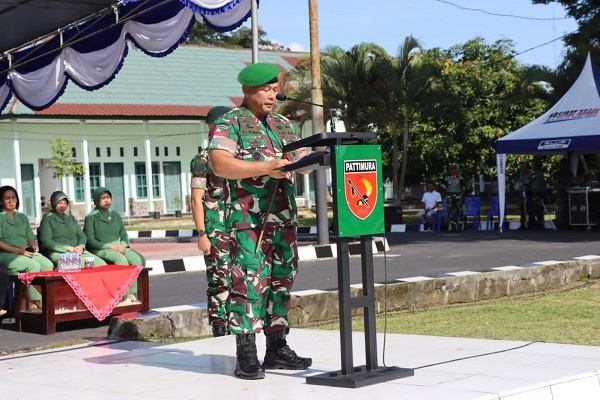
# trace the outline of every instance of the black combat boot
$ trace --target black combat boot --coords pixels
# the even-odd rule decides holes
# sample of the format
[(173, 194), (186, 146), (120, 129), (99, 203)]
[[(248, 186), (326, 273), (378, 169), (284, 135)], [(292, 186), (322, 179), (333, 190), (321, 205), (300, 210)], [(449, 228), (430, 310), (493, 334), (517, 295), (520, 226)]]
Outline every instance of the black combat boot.
[(257, 355), (257, 351), (254, 332), (251, 334), (237, 334), (236, 337), (237, 352), (236, 350), (237, 360), (234, 374), (242, 379), (252, 380), (257, 379), (263, 379), (265, 376), (265, 372), (258, 360)]
[(264, 369), (304, 370), (308, 368), (312, 365), (312, 359), (300, 357), (287, 345), (286, 336), (286, 331), (283, 329), (266, 334), (266, 352), (263, 364)]
[(214, 337), (217, 337), (224, 336), (228, 333), (227, 331), (227, 327), (224, 325), (216, 325), (212, 326), (212, 332)]

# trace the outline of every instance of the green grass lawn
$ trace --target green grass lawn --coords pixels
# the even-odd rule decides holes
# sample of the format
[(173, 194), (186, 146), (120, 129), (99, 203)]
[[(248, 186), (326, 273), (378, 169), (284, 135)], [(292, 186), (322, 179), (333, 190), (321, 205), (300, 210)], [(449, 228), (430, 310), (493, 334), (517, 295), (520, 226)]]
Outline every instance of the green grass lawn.
[[(599, 346), (598, 323), (600, 319), (600, 281), (594, 281), (558, 292), (541, 294), (461, 305), (395, 313), (391, 313), (385, 318), (381, 316), (377, 318), (377, 332), (386, 332), (392, 334), (403, 334), (505, 340)], [(143, 340), (162, 343), (176, 343), (199, 339), (203, 337), (158, 339), (149, 337)], [(327, 324), (312, 325), (309, 329), (340, 330), (337, 321)], [(353, 322), (353, 331), (358, 332), (363, 330), (363, 317), (356, 317)]]
[[(383, 332), (385, 327), (388, 333), (474, 338), (497, 340), (533, 341), (599, 346), (598, 323), (600, 319), (600, 282), (596, 281), (559, 292), (467, 304), (460, 306), (454, 306), (389, 314), (387, 318), (377, 317), (377, 332)], [(311, 328), (337, 330), (340, 326), (336, 323), (320, 325)], [(363, 331), (362, 318), (353, 320), (353, 331)]]

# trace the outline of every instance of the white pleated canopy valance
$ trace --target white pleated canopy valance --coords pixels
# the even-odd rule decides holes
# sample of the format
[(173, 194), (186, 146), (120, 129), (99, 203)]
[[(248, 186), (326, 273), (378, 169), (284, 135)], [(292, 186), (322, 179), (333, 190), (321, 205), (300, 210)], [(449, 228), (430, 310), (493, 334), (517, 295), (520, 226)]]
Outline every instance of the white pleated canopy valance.
[(68, 80), (87, 90), (95, 90), (109, 83), (117, 74), (127, 55), (128, 40), (151, 57), (163, 57), (172, 52), (186, 38), (195, 21), (202, 21), (216, 31), (225, 32), (238, 28), (251, 14), (251, 0), (184, 0), (167, 2), (159, 0), (144, 1), (128, 0), (114, 9), (113, 13), (89, 20), (42, 43), (14, 53), (8, 54), (0, 61), (0, 111), (4, 110), (12, 95), (16, 96), (23, 104), (34, 110), (43, 110), (56, 101), (64, 91)]

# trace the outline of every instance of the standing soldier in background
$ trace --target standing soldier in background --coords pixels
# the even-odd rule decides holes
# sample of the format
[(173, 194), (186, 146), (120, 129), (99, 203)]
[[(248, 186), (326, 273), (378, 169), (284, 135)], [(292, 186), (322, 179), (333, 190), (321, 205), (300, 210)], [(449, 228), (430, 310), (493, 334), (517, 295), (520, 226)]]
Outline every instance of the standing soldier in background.
[(445, 179), (445, 186), (447, 193), (447, 206), (449, 217), (449, 224), (448, 231), (458, 231), (458, 224), (460, 223), (462, 231), (464, 226), (463, 213), (463, 196), (466, 190), (465, 180), (457, 172), (457, 168), (454, 164), (449, 167), (449, 175)]
[(533, 174), (530, 166), (528, 162), (524, 162), (521, 167), (519, 178), (521, 189), (520, 214), (520, 225), (519, 229), (523, 230), (528, 228), (528, 219), (530, 220), (534, 219), (532, 205), (532, 186)]
[[(280, 70), (276, 65), (257, 63), (246, 67), (237, 75), (244, 95), (243, 104), (217, 120), (209, 146), (210, 163), (215, 174), (226, 178), (228, 189), (226, 224), (231, 237), (232, 283), (230, 295), (229, 331), (236, 335), (237, 357), (235, 375), (243, 379), (263, 379), (266, 369), (307, 369), (312, 363), (311, 359), (298, 356), (287, 344), (286, 331), (290, 324), (289, 318), (290, 294), (298, 266), (298, 252), (296, 239), (297, 219), (294, 174), (281, 169), (297, 158), (283, 153), (283, 146), (299, 139), (289, 120), (273, 112), (279, 87), (278, 80)], [(255, 335), (261, 331), (266, 334), (266, 352), (263, 365), (258, 361)]]
[[(203, 149), (200, 153), (194, 157), (190, 164), (191, 180), (191, 208), (198, 235), (198, 248), (204, 255), (206, 267), (208, 311), (208, 319), (212, 329), (213, 337), (224, 336), (227, 331), (228, 305), (231, 265), (229, 253), (229, 236), (226, 231), (224, 221), (224, 213), (225, 193), (223, 179), (215, 175), (210, 169), (207, 149)], [(229, 107), (214, 107), (207, 114), (206, 123), (214, 130), (214, 122), (222, 115), (230, 111)]]
[(559, 163), (559, 170), (555, 173), (553, 184), (557, 194), (556, 201), (556, 223), (560, 228), (565, 229), (569, 227), (569, 212), (568, 208), (569, 204), (569, 196), (568, 191), (573, 187), (577, 185), (576, 179), (573, 173), (569, 167), (569, 162), (567, 158), (562, 158)]
[(541, 162), (536, 160), (532, 164), (532, 184), (531, 188), (532, 194), (532, 213), (533, 219), (530, 218), (529, 227), (532, 227), (540, 229), (544, 229), (544, 199), (546, 192), (546, 183), (543, 168)]

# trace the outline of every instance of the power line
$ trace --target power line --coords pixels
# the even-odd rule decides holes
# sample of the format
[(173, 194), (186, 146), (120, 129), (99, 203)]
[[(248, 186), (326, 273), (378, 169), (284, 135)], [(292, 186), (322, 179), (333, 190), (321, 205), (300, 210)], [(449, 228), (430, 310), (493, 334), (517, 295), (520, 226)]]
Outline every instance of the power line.
[(515, 18), (528, 20), (551, 21), (568, 19), (568, 17), (557, 18), (551, 17), (553, 18), (543, 18), (522, 16), (511, 14), (494, 13), (480, 8), (475, 8), (465, 7), (446, 0), (432, 0), (442, 3), (450, 5), (460, 9), (465, 10), (483, 13), (489, 15), (503, 17)]
[(515, 56), (517, 56), (530, 51), (534, 50), (552, 43), (556, 41), (560, 40), (569, 35), (578, 31), (573, 31), (568, 33), (567, 33), (557, 38), (551, 40), (547, 42), (541, 44), (522, 51), (515, 54)]

